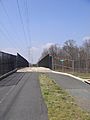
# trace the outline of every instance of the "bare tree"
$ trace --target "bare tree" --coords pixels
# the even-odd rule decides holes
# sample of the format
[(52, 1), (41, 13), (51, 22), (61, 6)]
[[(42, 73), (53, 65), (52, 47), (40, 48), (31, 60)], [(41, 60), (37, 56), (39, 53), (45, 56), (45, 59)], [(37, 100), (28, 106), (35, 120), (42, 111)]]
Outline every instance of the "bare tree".
[(49, 54), (48, 49), (44, 49), (41, 55), (40, 59), (44, 58), (45, 56)]
[(73, 60), (79, 59), (78, 58), (79, 50), (77, 46), (75, 41), (73, 40), (69, 40), (65, 42), (63, 48), (63, 49), (66, 53), (69, 58)]
[(88, 39), (85, 39), (85, 41), (83, 45), (85, 54), (85, 58), (84, 58), (86, 62), (86, 72), (90, 72), (90, 38), (86, 38)]
[(87, 56), (85, 50), (83, 46), (80, 46), (79, 48), (79, 52), (80, 60), (85, 60)]
[(64, 43), (63, 47), (62, 47), (59, 45), (58, 44), (52, 45), (47, 49), (44, 49), (42, 53), (41, 58), (42, 58), (49, 54), (50, 55), (54, 58), (53, 61), (54, 67), (56, 68), (57, 66), (57, 69), (60, 68), (61, 64), (62, 66), (61, 59), (64, 61), (63, 64), (67, 70), (71, 68), (72, 67), (74, 72), (74, 70), (76, 70), (80, 72), (86, 72), (84, 71), (89, 72), (90, 70), (90, 38), (88, 38), (88, 40), (87, 38), (81, 46), (77, 46), (75, 41), (73, 40), (69, 40)]
[(51, 45), (51, 47), (49, 49), (49, 54), (54, 57), (57, 57), (58, 49), (57, 45), (55, 44), (56, 45)]
[(83, 45), (85, 53), (86, 53), (86, 57), (88, 58), (85, 59), (90, 59), (90, 38), (86, 38), (88, 39), (85, 39), (85, 41)]

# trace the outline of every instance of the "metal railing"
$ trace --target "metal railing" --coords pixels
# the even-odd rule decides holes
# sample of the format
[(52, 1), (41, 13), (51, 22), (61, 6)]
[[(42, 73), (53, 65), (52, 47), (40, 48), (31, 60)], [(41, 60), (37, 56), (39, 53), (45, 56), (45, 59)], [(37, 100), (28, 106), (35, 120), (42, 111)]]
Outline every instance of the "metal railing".
[(47, 55), (38, 62), (38, 66), (41, 67), (45, 67), (55, 70), (65, 72), (76, 72), (87, 73), (85, 72), (90, 73), (90, 59), (82, 60), (78, 59), (80, 60), (63, 59), (62, 59), (58, 57), (53, 57), (48, 54), (49, 55)]
[(28, 67), (29, 65), (28, 61), (19, 54), (16, 55), (18, 56), (10, 54), (2, 52), (0, 52), (0, 76), (13, 70), (17, 68)]
[(52, 56), (50, 56), (49, 54), (47, 55), (38, 62), (38, 66), (40, 67), (44, 67), (52, 69)]
[(15, 69), (16, 67), (16, 56), (15, 55), (7, 54), (9, 53), (0, 52), (0, 75), (2, 75), (6, 73)]
[(53, 66), (54, 70), (56, 70), (66, 72), (70, 72), (68, 71), (73, 72), (81, 72), (85, 73), (86, 72), (90, 72), (90, 59), (86, 60), (77, 60), (63, 59), (53, 57)]

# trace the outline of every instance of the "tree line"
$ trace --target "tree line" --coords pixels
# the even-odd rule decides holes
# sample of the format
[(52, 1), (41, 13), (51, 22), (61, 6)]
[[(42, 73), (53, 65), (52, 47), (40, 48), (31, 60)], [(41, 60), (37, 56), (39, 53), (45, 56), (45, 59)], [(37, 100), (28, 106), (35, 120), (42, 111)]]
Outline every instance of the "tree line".
[(64, 42), (63, 46), (61, 46), (58, 44), (54, 44), (49, 47), (50, 48), (45, 48), (42, 53), (40, 59), (41, 59), (48, 54), (56, 58), (64, 59), (77, 60), (75, 61), (79, 60), (80, 61), (85, 60), (85, 61), (90, 59), (90, 39), (86, 39), (82, 44), (83, 45), (79, 46), (75, 43), (77, 42), (73, 40), (68, 40)]

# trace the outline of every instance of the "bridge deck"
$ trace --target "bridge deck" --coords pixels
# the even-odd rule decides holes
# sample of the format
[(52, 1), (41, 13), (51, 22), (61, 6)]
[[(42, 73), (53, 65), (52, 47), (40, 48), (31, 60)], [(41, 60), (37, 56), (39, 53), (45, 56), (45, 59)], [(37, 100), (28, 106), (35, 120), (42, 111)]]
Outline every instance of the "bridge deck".
[[(44, 103), (41, 93), (38, 77), (38, 74), (33, 72), (25, 72), (25, 69), (24, 72), (20, 72), (15, 73), (10, 76), (6, 78), (1, 81), (0, 82), (0, 119), (9, 120), (41, 120), (48, 120), (47, 113), (47, 108), (45, 104)], [(21, 71), (23, 71), (22, 69)]]

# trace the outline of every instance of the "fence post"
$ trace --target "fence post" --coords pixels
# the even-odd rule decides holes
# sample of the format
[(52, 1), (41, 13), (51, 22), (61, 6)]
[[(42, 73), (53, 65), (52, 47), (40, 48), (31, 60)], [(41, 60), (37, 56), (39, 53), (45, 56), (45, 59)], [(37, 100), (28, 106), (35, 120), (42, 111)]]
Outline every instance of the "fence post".
[(54, 59), (52, 55), (52, 70), (54, 70)]
[(72, 60), (72, 68), (74, 74), (74, 60)]
[(88, 60), (86, 58), (86, 73), (88, 73)]

